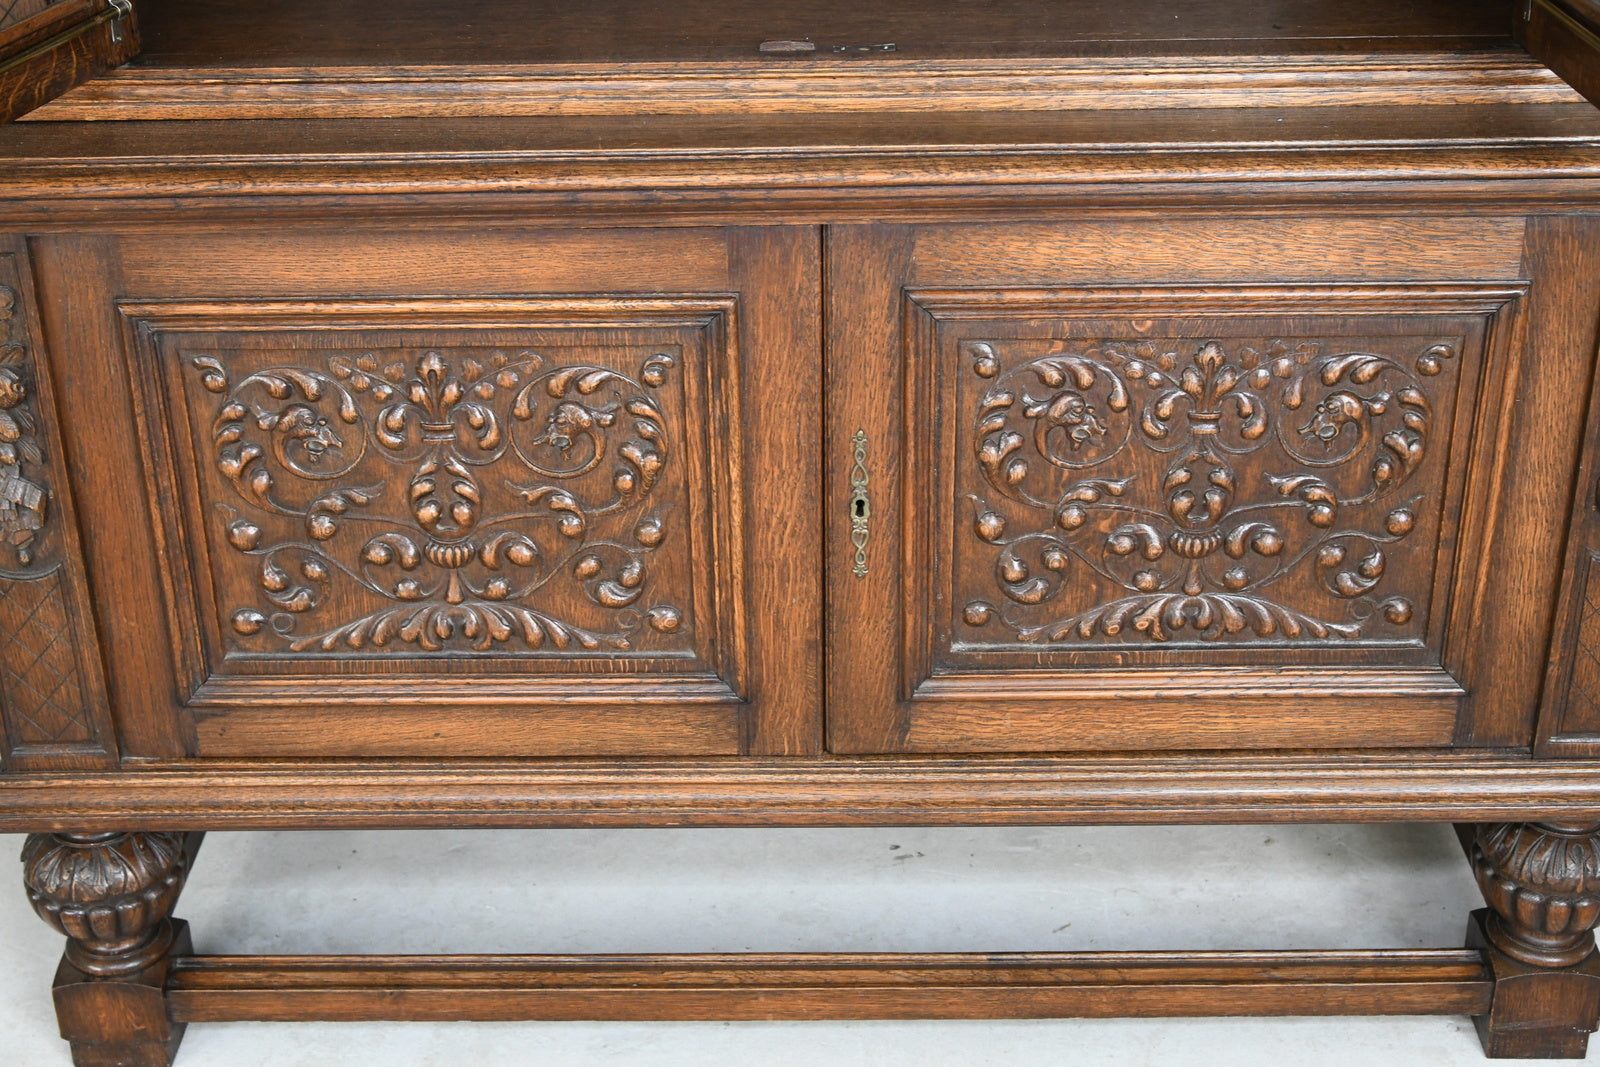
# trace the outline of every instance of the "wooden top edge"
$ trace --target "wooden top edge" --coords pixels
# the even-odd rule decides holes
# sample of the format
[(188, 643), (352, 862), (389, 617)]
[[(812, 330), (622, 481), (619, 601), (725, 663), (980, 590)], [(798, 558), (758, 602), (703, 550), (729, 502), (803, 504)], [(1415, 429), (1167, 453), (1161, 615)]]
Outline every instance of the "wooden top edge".
[(481, 827), (1080, 824), (1305, 822), (1480, 821), (1591, 817), (1600, 812), (1600, 777), (1593, 762), (1540, 760), (1497, 754), (1422, 752), (1402, 756), (1281, 754), (1241, 756), (918, 758), (761, 758), (503, 763), (396, 761), (244, 764), (200, 762), (117, 772), (34, 773), (0, 775), (0, 830), (62, 830), (456, 826)]
[(1319, 52), (1254, 55), (1185, 54), (1132, 56), (878, 58), (869, 67), (856, 60), (821, 57), (792, 62), (753, 58), (694, 61), (539, 62), (521, 63), (412, 63), (254, 66), (221, 64), (134, 63), (107, 74), (108, 79), (164, 81), (318, 79), (336, 81), (432, 79), (442, 77), (481, 79), (535, 77), (612, 76), (622, 78), (649, 75), (702, 79), (733, 76), (783, 79), (806, 77), (896, 78), (909, 75), (978, 73), (1217, 74), (1293, 71), (1504, 71), (1551, 78), (1547, 69), (1518, 45), (1472, 51), (1424, 50), (1401, 52)]
[(1526, 776), (1535, 781), (1548, 777), (1587, 776), (1600, 794), (1600, 759), (1540, 758), (1523, 749), (1279, 749), (1258, 752), (1189, 750), (1076, 754), (893, 754), (786, 756), (483, 758), (442, 759), (431, 757), (241, 759), (237, 758), (129, 759), (119, 771), (0, 771), (0, 793), (13, 786), (33, 788), (69, 781), (97, 785), (218, 781), (298, 781), (337, 774), (338, 785), (395, 780), (534, 782), (543, 781), (596, 782), (617, 779), (642, 782), (710, 779), (803, 780), (961, 780), (981, 778), (1052, 781), (1138, 776), (1182, 781), (1199, 776), (1319, 778), (1331, 783), (1370, 777), (1429, 778), (1440, 782), (1465, 775), (1473, 780)]
[(1582, 98), (1524, 52), (1507, 50), (1481, 54), (1428, 53), (1214, 58), (888, 61), (871, 66), (828, 61), (777, 65), (745, 62), (343, 67), (132, 67), (110, 72), (34, 113), (32, 121), (190, 119), (646, 114), (734, 114), (829, 111), (937, 111), (1070, 109), (1125, 110), (1236, 106), (1268, 107), (1511, 102), (1569, 102)]

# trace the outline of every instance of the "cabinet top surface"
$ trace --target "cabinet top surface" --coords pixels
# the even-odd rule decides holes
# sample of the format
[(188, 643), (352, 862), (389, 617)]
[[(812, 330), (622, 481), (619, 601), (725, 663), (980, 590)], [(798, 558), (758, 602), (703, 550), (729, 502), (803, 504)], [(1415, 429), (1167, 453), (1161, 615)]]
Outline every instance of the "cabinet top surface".
[[(661, 3), (656, 0), (347, 0), (278, 0), (265, 4), (241, 4), (233, 0), (145, 0), (140, 9), (146, 35), (141, 65), (157, 67), (241, 67), (765, 61), (780, 64), (840, 56), (871, 64), (889, 59), (1048, 58), (1458, 50), (1502, 47), (1510, 43), (1510, 9), (1504, 0), (1282, 0), (1256, 3), (1203, 0), (1178, 5), (1143, 0), (1108, 5), (1101, 0), (996, 0), (982, 4), (957, 0), (807, 0), (779, 5), (766, 0)], [(815, 52), (762, 55), (761, 43), (810, 42)]]

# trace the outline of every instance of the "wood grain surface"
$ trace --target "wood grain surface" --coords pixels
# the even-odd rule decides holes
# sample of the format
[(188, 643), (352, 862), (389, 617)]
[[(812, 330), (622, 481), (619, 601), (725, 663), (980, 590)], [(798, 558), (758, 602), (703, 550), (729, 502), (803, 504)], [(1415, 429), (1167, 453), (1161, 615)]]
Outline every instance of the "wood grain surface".
[(189, 957), (176, 962), (166, 995), (174, 1018), (182, 1022), (260, 1020), (764, 1019), (1001, 1018), (1228, 1015), (1482, 1013), (1488, 1006), (1491, 986), (1481, 956), (1473, 950), (1403, 952), (1107, 953), (940, 955), (776, 955), (565, 957)]

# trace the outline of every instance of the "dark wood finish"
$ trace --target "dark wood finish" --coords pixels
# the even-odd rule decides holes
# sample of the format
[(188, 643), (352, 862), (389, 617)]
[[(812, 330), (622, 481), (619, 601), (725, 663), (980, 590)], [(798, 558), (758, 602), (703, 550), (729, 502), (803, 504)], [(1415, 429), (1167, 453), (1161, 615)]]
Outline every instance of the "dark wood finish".
[[(1588, 706), (1600, 427), (1592, 401), (1600, 336), (1600, 116), (1591, 105), (1593, 0), (1122, 4), (1087, 3), (690, 4), (400, 0), (392, 4), (142, 0), (146, 55), (0, 130), (0, 827), (33, 832), (26, 870), (42, 913), (70, 936), (56, 1000), (79, 1063), (167, 1063), (184, 1022), (229, 1018), (760, 1018), (1453, 1011), (1477, 1015), (1491, 1054), (1573, 1055), (1600, 1013), (1592, 935), (1599, 712)], [(1472, 859), (1491, 909), (1461, 951), (946, 956), (196, 958), (170, 911), (201, 830), (214, 827), (823, 825), (1297, 821), (1316, 819), (1476, 822)], [(0, 72), (0, 100), (32, 105), (100, 62), (109, 22), (39, 68)], [(0, 2), (0, 50), (96, 7)]]
[[(796, 507), (788, 466), (815, 415), (818, 352), (806, 303), (772, 299), (815, 283), (816, 235), (811, 230), (543, 233), (500, 229), (425, 240), (401, 231), (240, 230), (183, 237), (136, 235), (115, 244), (103, 272), (62, 245), (54, 267), (78, 312), (54, 325), (83, 361), (65, 403), (133, 405), (145, 479), (136, 491), (159, 523), (123, 511), (98, 578), (123, 622), (146, 640), (122, 650), (125, 716), (201, 755), (615, 755), (817, 751), (817, 670), (799, 671), (817, 632), (814, 513)], [(162, 583), (152, 594), (126, 581), (133, 558)], [(105, 426), (74, 427), (84, 449), (103, 448)], [(745, 473), (746, 453), (757, 449), (777, 478)], [(132, 689), (153, 684), (179, 695), (154, 701)], [(355, 274), (330, 280), (321, 265), (333, 258)], [(478, 297), (506, 290), (539, 296)]]
[(140, 47), (138, 23), (133, 11), (104, 0), (9, 0), (0, 6), (0, 123), (8, 122), (135, 55)]
[(202, 834), (113, 832), (81, 836), (40, 834), (29, 836), (23, 854), (25, 877), (31, 903), (42, 918), (69, 938), (53, 987), (62, 1036), (70, 1042), (76, 1067), (167, 1067), (184, 1033), (184, 1022), (172, 1020), (166, 989), (175, 957), (193, 954), (187, 924), (170, 918), (201, 842)]
[(174, 1019), (184, 1022), (266, 1020), (755, 1019), (1010, 1018), (1218, 1015), (1480, 1013), (1489, 1007), (1490, 980), (1482, 957), (1472, 950), (1372, 952), (931, 954), (380, 957), (193, 957), (176, 961), (166, 993)]
[(896, 52), (862, 55), (860, 63), (899, 59), (930, 61), (953, 56), (1128, 55), (1350, 50), (1373, 46), (1417, 49), (1439, 41), (1451, 49), (1506, 45), (1511, 31), (1503, 0), (1417, 0), (1403, 5), (1361, 0), (1332, 5), (1315, 0), (1280, 0), (1270, 8), (1199, 2), (1177, 11), (1157, 2), (1132, 3), (1114, 11), (1093, 0), (1062, 0), (1043, 6), (1024, 0), (1001, 0), (978, 7), (949, 0), (891, 0), (866, 8), (840, 0), (806, 0), (777, 7), (762, 0), (727, 0), (710, 8), (669, 8), (648, 0), (610, 0), (584, 5), (514, 0), (459, 0), (447, 6), (425, 0), (390, 0), (380, 17), (362, 3), (279, 0), (271, 10), (241, 11), (224, 0), (145, 0), (149, 40), (145, 64), (261, 67), (458, 64), (710, 62), (758, 58), (762, 40), (814, 37), (826, 59), (832, 46), (895, 42)]
[(864, 120), (881, 113), (1087, 111), (1315, 106), (1543, 104), (1575, 101), (1577, 94), (1548, 70), (1514, 50), (1478, 53), (1360, 53), (1337, 57), (1157, 57), (1111, 62), (1096, 58), (1011, 60), (945, 59), (934, 65), (852, 60), (818, 61), (772, 69), (771, 64), (644, 64), (620, 70), (596, 65), (507, 66), (490, 68), (425, 66), (396, 71), (391, 67), (174, 69), (155, 65), (125, 67), (74, 90), (28, 118), (32, 121), (189, 120), (506, 116), (627, 116), (851, 113)]
[(1490, 1010), (1473, 1016), (1487, 1056), (1491, 1058), (1585, 1059), (1588, 1040), (1600, 1011), (1600, 959), (1592, 955), (1579, 965), (1555, 971), (1531, 965), (1509, 956), (1489, 941), (1484, 925), (1494, 917), (1487, 909), (1474, 912), (1469, 921), (1467, 944), (1482, 951), (1495, 979)]
[[(90, 215), (103, 226), (119, 220), (260, 220), (263, 214), (424, 218), (432, 227), (465, 216), (661, 225), (733, 218), (809, 223), (942, 218), (1010, 220), (1026, 215), (1163, 219), (1176, 210), (1235, 219), (1268, 214), (1312, 220), (1339, 253), (1305, 264), (1315, 278), (1362, 270), (1386, 247), (1373, 228), (1364, 243), (1344, 237), (1344, 220), (1386, 213), (1458, 215), (1465, 209), (1504, 215), (1510, 202), (1546, 210), (1580, 210), (1600, 195), (1600, 115), (1587, 103), (1406, 109), (1405, 96), (1376, 109), (1243, 109), (1031, 114), (757, 117), (682, 116), (295, 122), (17, 123), (0, 128), (0, 156), (7, 178), (0, 218), (6, 225), (56, 227)], [(1430, 262), (1448, 261), (1448, 245), (1422, 248)], [(1249, 239), (1228, 246), (1253, 257)], [(1306, 150), (1284, 151), (1280, 137)]]
[(103, 767), (115, 763), (117, 746), (107, 705), (99, 642), (83, 565), (73, 493), (61, 440), (53, 361), (40, 332), (30, 259), (21, 240), (0, 238), (0, 469), (0, 634), (0, 765), (13, 770), (41, 766)]
[[(1545, 677), (1545, 697), (1538, 725), (1537, 750), (1552, 755), (1592, 755), (1600, 750), (1600, 700), (1594, 657), (1600, 650), (1600, 635), (1595, 634), (1595, 608), (1599, 594), (1593, 560), (1600, 543), (1600, 502), (1596, 487), (1600, 472), (1600, 392), (1591, 387), (1583, 456), (1571, 502), (1562, 581), (1554, 631), (1554, 648)], [(1562, 343), (1596, 346), (1600, 328), (1600, 284), (1592, 284), (1584, 277), (1575, 301), (1577, 316)], [(1597, 231), (1586, 230), (1565, 234), (1559, 252), (1587, 256)]]
[(1600, 103), (1600, 5), (1593, 0), (1523, 0), (1521, 16), (1514, 24), (1517, 38), (1529, 52), (1592, 101)]
[[(1505, 392), (1514, 387), (1566, 441), (1582, 415), (1571, 384), (1588, 381), (1595, 326), (1586, 295), (1537, 277), (1529, 289), (1515, 276), (1572, 248), (1568, 223), (1529, 230), (1524, 265), (1507, 256), (1520, 224), (1439, 220), (1418, 230), (1387, 220), (1380, 239), (1283, 222), (833, 229), (833, 271), (885, 280), (838, 290), (829, 379), (850, 382), (830, 411), (832, 546), (850, 543), (848, 453), (857, 430), (867, 433), (872, 515), (865, 576), (837, 561), (829, 569), (833, 675), (828, 735), (834, 752), (975, 751), (1440, 745), (1459, 735), (1481, 744), (1526, 738), (1542, 666), (1552, 546), (1530, 509), (1561, 513), (1543, 493), (1570, 485), (1572, 455), (1509, 418)], [(1531, 302), (1532, 327), (1564, 358), (1523, 367), (1523, 294), (1550, 292)], [(1325, 255), (1345, 245), (1383, 285), (1286, 281), (1353, 269)], [(1443, 437), (1437, 479), (1428, 489), (1428, 439)], [(1395, 564), (1419, 583), (1410, 595), (1386, 577)], [(1270, 265), (1249, 254), (1257, 243), (1274, 248)], [(1484, 391), (1448, 392), (1454, 379)], [(1540, 575), (1514, 576), (1542, 558)]]
[(1600, 810), (1600, 779), (1585, 762), (1489, 753), (1426, 752), (1410, 754), (1322, 754), (1107, 756), (1077, 759), (971, 757), (963, 759), (743, 759), (453, 763), (392, 760), (204, 764), (99, 774), (69, 772), (11, 775), (0, 795), (0, 829), (80, 831), (155, 825), (196, 829), (290, 829), (303, 826), (390, 828), (495, 827), (1008, 825), (1452, 821), (1582, 818)]
[(1470, 842), (1469, 856), (1477, 881), (1490, 908), (1473, 914), (1468, 930), (1468, 946), (1483, 949), (1494, 976), (1493, 1004), (1487, 1012), (1473, 1014), (1488, 1056), (1499, 1058), (1584, 1058), (1589, 1034), (1600, 1027), (1600, 962), (1593, 929), (1600, 921), (1600, 827), (1593, 823), (1551, 823), (1479, 824)]

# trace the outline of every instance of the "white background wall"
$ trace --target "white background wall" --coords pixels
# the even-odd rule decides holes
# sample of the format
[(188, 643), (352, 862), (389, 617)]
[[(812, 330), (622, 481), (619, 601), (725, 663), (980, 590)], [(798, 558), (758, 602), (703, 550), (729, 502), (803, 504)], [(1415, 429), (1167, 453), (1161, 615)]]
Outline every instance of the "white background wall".
[[(1443, 826), (1285, 827), (1157, 828), (396, 832), (210, 834), (180, 907), (201, 953), (428, 952), (913, 951), (1454, 947), (1462, 944), (1467, 912), (1481, 903), (1451, 829)], [(443, 1067), (500, 1065), (938, 1067), (949, 1065), (1176, 1067), (1271, 1064), (1275, 1067), (1485, 1065), (1468, 1018), (1423, 1017), (1386, 1019), (608, 1024), (205, 1024), (189, 1028), (178, 1067)], [(0, 897), (0, 1064), (39, 1067), (69, 1064), (66, 1046), (56, 1037), (48, 990), (62, 940), (31, 914), (14, 864)], [(15, 858), (23, 838), (0, 835), (0, 850)]]

